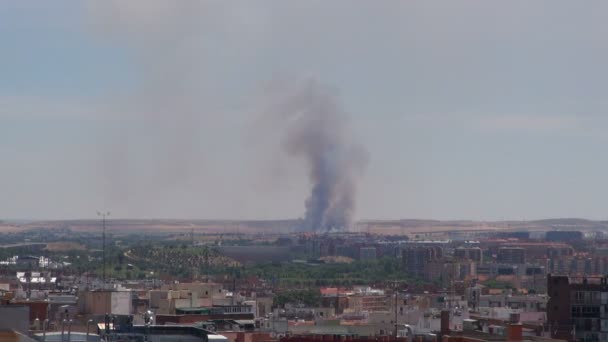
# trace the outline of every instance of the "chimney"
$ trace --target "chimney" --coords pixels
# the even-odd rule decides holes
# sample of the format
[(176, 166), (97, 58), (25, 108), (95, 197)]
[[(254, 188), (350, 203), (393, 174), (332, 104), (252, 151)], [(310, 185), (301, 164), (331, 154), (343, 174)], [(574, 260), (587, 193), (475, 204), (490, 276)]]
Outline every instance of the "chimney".
[(523, 341), (523, 326), (520, 322), (520, 313), (511, 313), (509, 318), (509, 322), (507, 326), (507, 335), (508, 341)]
[(450, 332), (450, 311), (448, 310), (442, 310), (441, 313), (441, 321), (440, 332), (442, 336), (444, 335), (448, 335)]
[(523, 325), (520, 323), (510, 323), (507, 327), (507, 337), (508, 341), (522, 341), (523, 339)]

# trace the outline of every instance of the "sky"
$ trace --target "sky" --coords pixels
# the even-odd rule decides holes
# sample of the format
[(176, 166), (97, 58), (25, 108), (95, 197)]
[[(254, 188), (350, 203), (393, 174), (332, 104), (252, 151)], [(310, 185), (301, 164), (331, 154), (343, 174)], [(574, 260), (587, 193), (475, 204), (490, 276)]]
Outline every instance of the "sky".
[(113, 217), (137, 218), (272, 219), (302, 217), (310, 186), (305, 160), (284, 154), (285, 126), (264, 116), (277, 85), (312, 79), (324, 85), (348, 115), (351, 134), (368, 152), (367, 166), (358, 181), (356, 219), (432, 218), (437, 219), (512, 220), (558, 217), (608, 218), (607, 146), (608, 72), (608, 3), (601, 1), (574, 2), (568, 1), (316, 1), (143, 1), (0, 1), (0, 218), (41, 219), (92, 218), (99, 209), (111, 211)]

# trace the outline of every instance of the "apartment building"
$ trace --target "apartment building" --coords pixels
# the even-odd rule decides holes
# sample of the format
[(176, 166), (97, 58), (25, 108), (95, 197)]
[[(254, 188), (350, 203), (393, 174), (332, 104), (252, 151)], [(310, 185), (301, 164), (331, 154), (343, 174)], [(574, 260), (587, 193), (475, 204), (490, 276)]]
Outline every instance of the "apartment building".
[(443, 251), (441, 247), (437, 246), (418, 246), (414, 247), (408, 247), (402, 250), (402, 261), (405, 271), (410, 274), (417, 277), (423, 277), (426, 264), (432, 261), (437, 261), (441, 259), (443, 255)]
[(608, 294), (608, 277), (583, 277), (553, 276), (549, 275), (547, 281), (549, 299), (547, 306), (547, 320), (552, 333), (552, 337), (570, 340), (597, 341), (608, 341)]

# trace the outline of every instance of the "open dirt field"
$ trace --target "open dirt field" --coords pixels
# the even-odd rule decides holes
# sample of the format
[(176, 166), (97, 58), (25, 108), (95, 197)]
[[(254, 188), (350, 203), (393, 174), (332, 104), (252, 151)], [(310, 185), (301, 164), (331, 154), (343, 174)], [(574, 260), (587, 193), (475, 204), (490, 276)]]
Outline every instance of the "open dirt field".
[[(385, 221), (366, 221), (358, 222), (350, 231), (357, 232), (390, 235), (446, 234), (450, 232), (473, 232), (502, 230), (507, 231), (526, 231), (569, 230), (595, 231), (608, 229), (608, 222), (579, 219), (547, 219), (547, 220), (490, 222), (468, 221), (405, 220)], [(222, 221), (200, 220), (107, 220), (107, 231), (115, 235), (120, 235), (137, 233), (152, 234), (189, 234), (192, 230), (196, 234), (267, 234), (272, 235), (293, 232), (298, 220), (252, 221)], [(0, 225), (0, 232), (11, 232), (35, 229), (67, 229), (77, 232), (101, 232), (101, 220), (73, 220), (71, 221), (46, 221), (32, 222), (20, 225)]]
[(73, 242), (55, 242), (51, 243), (48, 243), (45, 249), (54, 252), (61, 252), (73, 250), (86, 250), (85, 246), (81, 244)]
[(10, 233), (22, 231), (24, 229), (21, 227), (16, 225), (0, 223), (0, 233)]

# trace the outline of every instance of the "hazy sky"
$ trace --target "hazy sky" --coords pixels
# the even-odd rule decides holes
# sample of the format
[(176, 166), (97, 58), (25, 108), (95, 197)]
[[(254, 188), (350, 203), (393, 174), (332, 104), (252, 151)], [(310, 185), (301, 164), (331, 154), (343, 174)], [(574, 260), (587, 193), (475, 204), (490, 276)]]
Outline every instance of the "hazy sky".
[(345, 111), (350, 114), (354, 133), (369, 152), (369, 163), (359, 186), (356, 218), (527, 219), (554, 217), (608, 218), (608, 166), (608, 64), (608, 4), (604, 1), (325, 1), (57, 1), (0, 1), (0, 218), (88, 218), (104, 207), (116, 217), (237, 218), (257, 219), (302, 217), (309, 184), (303, 161), (285, 156), (280, 146), (283, 126), (261, 119), (273, 83), (312, 78), (332, 89)]

